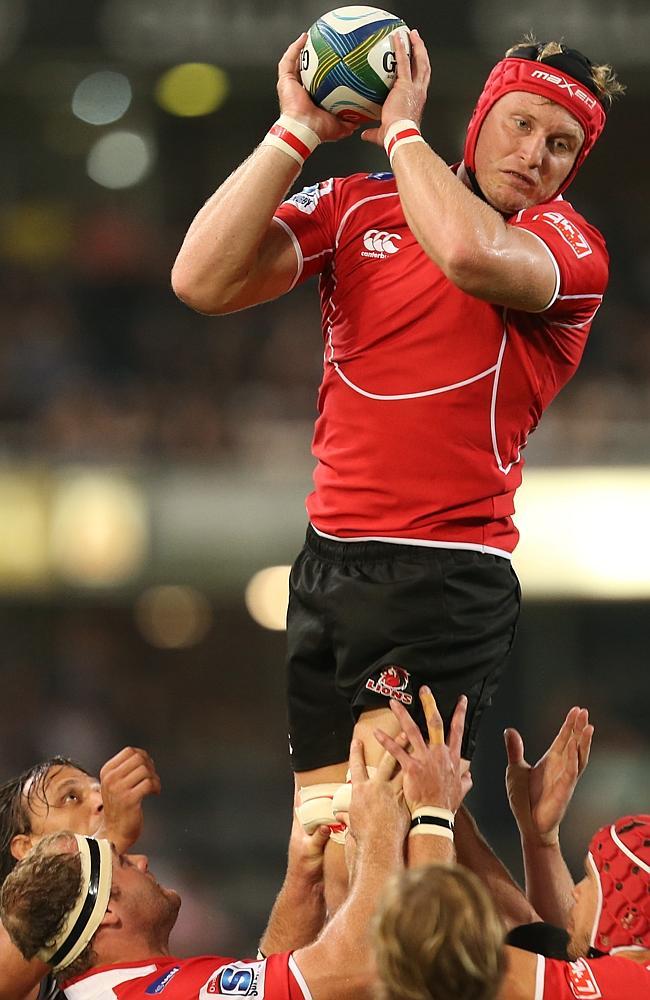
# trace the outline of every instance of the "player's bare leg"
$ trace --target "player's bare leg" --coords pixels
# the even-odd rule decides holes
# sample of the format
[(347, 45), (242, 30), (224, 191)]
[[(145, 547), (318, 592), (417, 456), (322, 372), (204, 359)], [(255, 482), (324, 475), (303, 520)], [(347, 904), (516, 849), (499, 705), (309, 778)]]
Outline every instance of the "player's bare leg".
[[(344, 844), (336, 842), (330, 838), (325, 850), (324, 861), (324, 890), (328, 915), (332, 916), (344, 901), (348, 893), (348, 873), (344, 853)], [(313, 799), (311, 790), (320, 786), (323, 792), (323, 798), (328, 798), (335, 788), (345, 783), (348, 766), (348, 761), (309, 771), (297, 772), (296, 777), (301, 790), (303, 804), (307, 801), (312, 823), (319, 821), (318, 811), (318, 800), (320, 793)]]

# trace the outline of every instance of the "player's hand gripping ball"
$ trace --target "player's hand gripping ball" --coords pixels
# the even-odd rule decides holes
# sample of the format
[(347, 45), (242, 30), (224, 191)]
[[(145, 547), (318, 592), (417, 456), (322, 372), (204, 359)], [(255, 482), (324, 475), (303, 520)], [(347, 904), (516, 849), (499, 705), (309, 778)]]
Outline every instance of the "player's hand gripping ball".
[(386, 11), (368, 6), (348, 6), (328, 12), (318, 19), (309, 29), (308, 38), (300, 56), (300, 70), (302, 83), (316, 104), (345, 121), (359, 123), (375, 121), (381, 119), (381, 108), (396, 78), (395, 33), (401, 33), (410, 55), (409, 29), (402, 19)]

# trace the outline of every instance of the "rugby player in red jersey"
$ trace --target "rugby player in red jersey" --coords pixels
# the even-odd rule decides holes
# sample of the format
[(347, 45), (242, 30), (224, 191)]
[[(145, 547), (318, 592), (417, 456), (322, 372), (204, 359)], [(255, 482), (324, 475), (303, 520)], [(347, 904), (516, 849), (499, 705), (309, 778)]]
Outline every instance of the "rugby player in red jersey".
[[(420, 837), (419, 869), (394, 882), (380, 905), (376, 939), (377, 964), (384, 1000), (397, 1000), (406, 995), (414, 998), (471, 996), (478, 1000), (639, 1000), (650, 997), (650, 814), (627, 816), (605, 825), (592, 836), (586, 857), (584, 878), (574, 886), (560, 850), (558, 830), (578, 779), (586, 765), (593, 731), (585, 709), (572, 708), (546, 754), (532, 768), (524, 761), (522, 740), (514, 730), (506, 731), (509, 799), (522, 835), (528, 895), (527, 900), (463, 811), (456, 816), (455, 833), (458, 859), (474, 871), (476, 878), (469, 878), (466, 868), (441, 871), (434, 837)], [(385, 734), (378, 734), (379, 741), (402, 765), (405, 800), (410, 808), (412, 791), (429, 767), (428, 752), (420, 733), (402, 706), (392, 706), (396, 719), (411, 744), (411, 754)], [(541, 919), (558, 921), (567, 930), (566, 961), (536, 953), (535, 941), (558, 948)], [(506, 930), (521, 921), (536, 921), (504, 940), (496, 919), (495, 907)], [(482, 881), (494, 899), (492, 905), (476, 879)], [(526, 950), (511, 945), (518, 939), (526, 942)]]
[(381, 125), (361, 137), (387, 147), (392, 172), (327, 179), (283, 201), (307, 156), (322, 142), (347, 138), (355, 129), (314, 105), (299, 80), (298, 61), (305, 34), (290, 45), (279, 65), (280, 118), (257, 149), (204, 204), (189, 229), (171, 274), (174, 291), (191, 307), (206, 314), (225, 314), (280, 296), (308, 277), (320, 274), (324, 366), (313, 445), (316, 465), (306, 544), (292, 569), (288, 618), (288, 691), (292, 765), (303, 787), (305, 823), (332, 822), (331, 799), (346, 770), (345, 758), (353, 724), (373, 762), (372, 728), (394, 726), (387, 699), (394, 697), (410, 708), (424, 733), (425, 723), (414, 691), (429, 683), (448, 722), (460, 693), (468, 695), (464, 755), (471, 759), (481, 715), (496, 688), (515, 634), (520, 589), (510, 559), (519, 536), (512, 520), (526, 442), (548, 404), (575, 372), (608, 281), (608, 256), (602, 235), (562, 196), (601, 133), (612, 98), (622, 89), (612, 70), (559, 43), (521, 42), (493, 67), (468, 127), (463, 161), (450, 169), (419, 132), (431, 69), (424, 43), (413, 30), (411, 61), (397, 40), (397, 79), (383, 107)]
[[(107, 837), (126, 851), (140, 836), (143, 821), (142, 802), (147, 795), (160, 793), (160, 781), (150, 756), (143, 749), (126, 747), (105, 763), (97, 779), (68, 758), (55, 757), (33, 766), (0, 786), (0, 886), (14, 867), (44, 836), (65, 829), (89, 836)], [(53, 1000), (61, 996), (44, 963), (38, 960), (25, 961), (0, 923), (0, 1000)]]

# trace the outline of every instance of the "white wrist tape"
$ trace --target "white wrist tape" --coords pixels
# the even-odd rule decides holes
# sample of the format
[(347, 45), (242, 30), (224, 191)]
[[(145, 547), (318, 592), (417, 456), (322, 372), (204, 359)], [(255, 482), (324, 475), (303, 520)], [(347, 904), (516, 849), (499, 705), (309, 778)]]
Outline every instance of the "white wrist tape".
[(295, 120), (286, 114), (282, 114), (269, 131), (260, 145), (272, 145), (286, 153), (302, 166), (307, 158), (321, 142), (320, 137), (308, 126)]
[(453, 841), (454, 837), (454, 813), (446, 808), (431, 806), (424, 806), (415, 810), (412, 815), (412, 821), (409, 836), (422, 835), (432, 835), (446, 838)]
[(392, 167), (394, 155), (398, 147), (411, 143), (418, 142), (426, 142), (421, 134), (420, 129), (415, 121), (403, 119), (391, 124), (387, 130), (384, 141), (384, 146)]
[[(339, 785), (335, 793), (332, 801), (332, 805), (334, 813), (349, 813), (352, 793), (351, 774), (349, 770), (346, 775), (346, 783)], [(377, 768), (370, 766), (366, 766), (366, 770), (369, 778), (372, 779), (376, 773)]]

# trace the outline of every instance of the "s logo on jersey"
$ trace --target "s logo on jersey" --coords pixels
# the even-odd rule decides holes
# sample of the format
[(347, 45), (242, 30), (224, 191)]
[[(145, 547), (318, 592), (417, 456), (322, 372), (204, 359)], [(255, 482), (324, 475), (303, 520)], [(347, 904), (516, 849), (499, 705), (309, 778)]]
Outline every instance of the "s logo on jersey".
[(603, 997), (597, 983), (592, 969), (583, 959), (579, 959), (569, 964), (567, 974), (568, 982), (572, 992), (578, 1000), (598, 1000)]
[(410, 705), (414, 699), (406, 689), (410, 686), (410, 674), (403, 668), (396, 666), (390, 666), (381, 671), (377, 679), (369, 678), (365, 685), (366, 689), (386, 697), (395, 699), (406, 705)]
[(219, 1000), (219, 998), (246, 997), (254, 997), (262, 999), (264, 995), (264, 984), (265, 962), (235, 962), (217, 969), (200, 991), (198, 1000)]
[(399, 248), (394, 241), (399, 241), (403, 238), (400, 235), (376, 229), (370, 229), (364, 235), (363, 240), (365, 251), (361, 251), (361, 256), (379, 259), (383, 259), (398, 252)]

